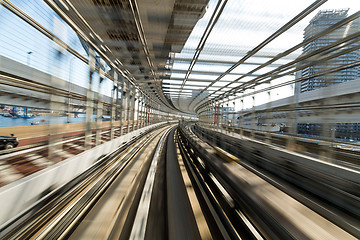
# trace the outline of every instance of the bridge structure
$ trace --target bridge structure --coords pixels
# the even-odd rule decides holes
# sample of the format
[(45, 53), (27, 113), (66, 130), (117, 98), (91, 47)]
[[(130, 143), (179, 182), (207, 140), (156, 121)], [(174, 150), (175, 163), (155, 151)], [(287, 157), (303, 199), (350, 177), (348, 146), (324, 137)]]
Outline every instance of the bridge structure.
[[(360, 7), (358, 1), (315, 0), (306, 0), (296, 4), (289, 1), (181, 0), (54, 0), (36, 1), (0, 0), (0, 136), (4, 146), (0, 151), (0, 239), (291, 239), (360, 239), (360, 105)], [(23, 108), (34, 115), (32, 119), (7, 117), (8, 108)], [(10, 133), (18, 145), (8, 141)]]

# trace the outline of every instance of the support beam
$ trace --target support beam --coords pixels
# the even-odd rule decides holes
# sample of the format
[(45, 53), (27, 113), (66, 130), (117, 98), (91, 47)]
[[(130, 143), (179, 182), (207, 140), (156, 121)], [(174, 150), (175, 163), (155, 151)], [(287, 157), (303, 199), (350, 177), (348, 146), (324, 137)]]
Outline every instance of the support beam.
[(95, 70), (95, 52), (91, 49), (89, 49), (89, 61), (90, 69), (88, 86), (87, 90), (86, 105), (86, 115), (85, 142), (85, 149), (90, 149), (92, 144), (91, 137), (91, 133), (92, 129), (91, 125), (93, 113), (93, 110), (94, 94), (92, 90), (93, 77)]
[[(103, 112), (103, 104), (101, 96), (101, 89), (104, 78), (104, 77), (100, 75), (99, 80), (99, 85), (97, 97), (96, 112), (96, 142), (95, 140), (96, 145), (97, 145), (101, 144), (101, 132)], [(101, 70), (100, 73), (101, 75)]]
[(120, 119), (120, 136), (124, 135), (123, 134), (123, 127), (124, 125), (123, 120), (125, 116), (124, 105), (124, 97), (125, 91), (124, 93), (125, 79), (122, 77), (120, 77), (121, 81), (121, 91), (119, 88), (117, 93), (119, 94), (119, 92), (121, 93), (120, 100), (118, 95), (118, 105), (120, 105), (120, 115), (119, 113)]
[(111, 112), (110, 117), (111, 115), (110, 124), (110, 140), (114, 139), (115, 137), (115, 124), (114, 124), (116, 117), (115, 110), (116, 112), (116, 98), (115, 100), (117, 90), (118, 88), (117, 84), (114, 82), (117, 82), (118, 78), (118, 75), (116, 71), (114, 71), (114, 78), (113, 85), (111, 93)]
[(132, 98), (131, 105), (132, 109), (131, 107), (132, 112), (131, 116), (132, 122), (132, 131), (136, 130), (135, 129), (135, 116), (136, 112), (134, 111), (136, 111), (135, 104), (137, 99), (135, 98), (137, 98), (136, 95), (136, 90), (132, 85)]

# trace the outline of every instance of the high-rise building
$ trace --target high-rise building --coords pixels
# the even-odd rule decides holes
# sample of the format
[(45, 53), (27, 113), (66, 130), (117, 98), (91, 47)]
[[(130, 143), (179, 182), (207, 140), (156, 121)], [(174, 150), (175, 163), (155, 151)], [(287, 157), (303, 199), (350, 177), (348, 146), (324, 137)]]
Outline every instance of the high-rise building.
[[(353, 47), (360, 42), (357, 41), (353, 43), (339, 45), (327, 53), (321, 50), (321, 55), (316, 55), (302, 64), (311, 64), (300, 71), (300, 77), (306, 77), (335, 69), (360, 60), (360, 50), (350, 51), (349, 52), (328, 60), (320, 60), (323, 58), (339, 52)], [(344, 82), (360, 78), (360, 66), (327, 73), (326, 75), (315, 76), (300, 82), (297, 87), (300, 93), (313, 90), (333, 84)], [(338, 9), (336, 10), (325, 10), (319, 11), (315, 17), (311, 20), (309, 24), (304, 30), (304, 41), (312, 37), (344, 19), (348, 16), (348, 9)], [(341, 27), (334, 31), (306, 44), (303, 49), (303, 55), (318, 50), (350, 35), (356, 32), (360, 31), (360, 19), (357, 19)]]

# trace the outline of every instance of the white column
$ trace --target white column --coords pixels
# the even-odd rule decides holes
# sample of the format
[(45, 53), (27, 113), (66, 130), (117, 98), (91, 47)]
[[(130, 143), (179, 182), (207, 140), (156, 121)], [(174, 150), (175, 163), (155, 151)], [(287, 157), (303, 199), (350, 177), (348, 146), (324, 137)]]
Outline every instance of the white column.
[(255, 105), (255, 95), (253, 95), (252, 98), (252, 106), (251, 121), (251, 138), (255, 138), (255, 130), (256, 120)]
[(89, 49), (89, 60), (90, 70), (88, 86), (87, 90), (86, 107), (86, 119), (85, 140), (85, 148), (87, 149), (91, 148), (91, 136), (92, 126), (93, 106), (93, 102), (94, 98), (92, 88), (93, 75), (95, 70), (95, 52), (91, 49)]
[[(124, 101), (125, 97), (124, 95), (126, 94), (124, 86), (125, 86), (125, 80), (122, 76), (121, 79), (121, 95), (119, 100), (119, 96), (118, 95), (118, 100), (120, 107), (120, 115), (119, 113), (120, 119), (120, 134), (122, 137), (123, 133), (123, 128), (124, 124), (123, 121), (125, 117), (124, 105)], [(118, 92), (119, 94), (119, 89)]]
[[(103, 108), (103, 104), (101, 96), (101, 88), (104, 77), (103, 77), (100, 75), (99, 80), (99, 87), (97, 96), (96, 113), (97, 116), (96, 121), (96, 145), (102, 144), (101, 143), (101, 130), (102, 124)], [(101, 69), (99, 74), (101, 74), (103, 74)]]
[(116, 71), (114, 71), (114, 76), (113, 87), (111, 93), (111, 108), (110, 131), (110, 138), (111, 140), (115, 138), (115, 127), (114, 123), (116, 116), (115, 117), (116, 103), (115, 98), (116, 94), (115, 91), (117, 91), (117, 86), (116, 82), (118, 79), (117, 80), (118, 75)]

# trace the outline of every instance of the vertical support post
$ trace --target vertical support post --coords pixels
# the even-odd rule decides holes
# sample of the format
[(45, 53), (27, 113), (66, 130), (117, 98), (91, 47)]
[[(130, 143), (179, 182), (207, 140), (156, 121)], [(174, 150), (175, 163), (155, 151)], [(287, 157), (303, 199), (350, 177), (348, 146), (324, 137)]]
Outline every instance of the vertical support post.
[(206, 106), (206, 112), (204, 113), (206, 113), (205, 117), (206, 121), (206, 126), (209, 127), (210, 125), (210, 104), (209, 104), (207, 105)]
[(266, 114), (265, 119), (266, 130), (265, 135), (265, 142), (270, 144), (272, 142), (271, 135), (271, 131), (270, 133), (272, 122), (272, 115), (271, 104), (272, 106), (271, 90), (270, 90), (266, 93), (268, 94), (268, 98)]
[(205, 121), (206, 117), (206, 107), (202, 107), (204, 108), (199, 109), (199, 115), (200, 113), (199, 117), (201, 117), (201, 124), (204, 126), (206, 126), (206, 119)]
[(147, 108), (146, 101), (146, 97), (144, 97), (143, 101), (142, 105), (143, 103), (142, 109), (143, 107), (143, 113), (142, 126), (144, 127), (146, 126), (147, 116), (147, 112), (146, 114)]
[(145, 110), (144, 112), (145, 104), (145, 98), (143, 94), (142, 93), (141, 104), (141, 111), (140, 109), (141, 113), (140, 126), (141, 128), (145, 126)]
[(132, 131), (136, 130), (135, 129), (135, 109), (136, 111), (135, 104), (137, 99), (135, 98), (137, 98), (136, 93), (136, 89), (133, 85), (132, 89), (133, 87), (132, 99), (131, 103), (132, 109), (132, 115), (131, 113), (132, 117), (131, 115), (132, 121)]
[(220, 129), (219, 123), (220, 119), (220, 106), (218, 102), (214, 102), (215, 104), (216, 111), (214, 112), (216, 112), (215, 114), (216, 120), (215, 118), (216, 122), (215, 127), (216, 129)]
[(149, 118), (150, 116), (150, 120), (149, 124), (152, 125), (154, 120), (153, 108), (153, 104), (150, 105), (150, 109), (149, 113), (150, 111)]
[(253, 138), (254, 140), (255, 136), (255, 129), (256, 121), (255, 106), (255, 95), (253, 95), (252, 98), (252, 106), (251, 121), (251, 138)]
[(136, 119), (137, 119), (136, 125), (136, 129), (139, 129), (139, 125), (140, 109), (140, 97), (141, 95), (139, 91), (137, 94), (137, 113), (136, 117), (137, 115)]
[(91, 147), (91, 138), (92, 126), (93, 106), (93, 100), (94, 102), (93, 95), (92, 86), (93, 76), (95, 69), (95, 52), (91, 49), (89, 49), (89, 62), (90, 68), (89, 81), (87, 90), (86, 107), (86, 119), (85, 140), (85, 149), (90, 149)]
[(199, 109), (199, 123), (201, 127), (203, 123), (202, 122), (202, 114), (201, 110), (203, 109)]
[(230, 131), (229, 130), (229, 123), (230, 119), (229, 110), (229, 102), (228, 102), (225, 104), (226, 106), (225, 110), (224, 108), (225, 112), (225, 124), (226, 132)]
[(200, 107), (199, 112), (199, 123), (202, 127), (202, 114), (201, 110), (202, 110)]
[(104, 77), (102, 76), (103, 72), (100, 68), (99, 76), (100, 74), (99, 83), (99, 87), (97, 96), (96, 115), (97, 115), (96, 122), (96, 142), (95, 140), (96, 145), (102, 144), (101, 143), (101, 130), (102, 124), (103, 108), (103, 104), (101, 96), (101, 88)]
[(155, 108), (155, 106), (153, 110), (154, 112), (154, 123), (158, 123), (159, 121), (159, 112), (158, 108)]
[(140, 109), (140, 128), (144, 127), (144, 96), (145, 95), (141, 94)]
[(288, 99), (291, 101), (290, 105), (290, 110), (287, 115), (287, 122), (288, 136), (286, 144), (286, 148), (289, 150), (295, 150), (296, 148), (296, 141), (295, 136), (297, 131), (296, 114), (295, 109), (296, 105), (296, 101), (295, 96), (293, 96)]
[[(48, 150), (48, 158), (55, 162), (63, 160), (58, 152), (63, 152), (62, 136), (63, 137), (58, 124), (55, 123), (55, 118), (51, 118), (48, 127), (48, 135), (49, 139)], [(51, 88), (50, 92), (49, 101), (49, 107), (50, 113), (55, 115), (59, 114), (59, 108), (66, 109), (64, 98), (55, 94), (55, 89)], [(54, 84), (59, 80), (55, 76), (59, 69), (57, 64), (62, 60), (64, 54), (57, 54), (55, 57), (55, 61), (53, 65), (52, 70), (50, 81), (50, 85)], [(68, 95), (69, 93), (68, 104), (68, 114), (70, 109), (70, 77), (69, 79), (69, 88)], [(30, 59), (32, 52), (27, 52), (27, 65), (30, 65)], [(0, 0), (0, 13), (2, 9), (2, 0)], [(68, 123), (65, 127), (71, 127)], [(54, 24), (53, 28), (56, 28), (55, 21)], [(69, 77), (71, 73), (71, 69), (69, 70)], [(27, 116), (27, 109), (26, 107), (25, 112)], [(58, 49), (61, 51), (64, 49)], [(58, 48), (58, 46), (55, 47)]]
[(239, 124), (240, 126), (239, 125), (240, 129), (240, 134), (243, 138), (244, 132), (244, 99), (241, 99), (241, 112)]
[(160, 110), (160, 104), (158, 104), (158, 121), (161, 122), (163, 121), (163, 116), (161, 111)]
[(216, 110), (217, 114), (216, 112), (216, 126), (219, 131), (220, 127), (219, 125), (221, 124), (219, 123), (220, 121), (220, 112), (219, 114), (220, 110), (219, 103), (217, 102), (215, 103), (216, 105), (217, 112)]
[(158, 117), (158, 122), (161, 122), (162, 120), (162, 115), (160, 109), (160, 105), (158, 105), (158, 111), (157, 109)]
[(145, 124), (143, 125), (147, 126), (148, 124), (148, 111), (149, 105), (148, 107), (149, 102), (148, 104), (148, 100), (149, 99), (145, 98), (144, 109), (144, 114), (145, 120), (144, 118)]
[[(121, 93), (120, 100), (118, 96), (118, 100), (120, 107), (120, 115), (119, 113), (120, 119), (120, 136), (124, 135), (123, 134), (123, 124), (124, 126), (123, 120), (125, 117), (124, 105), (125, 95), (126, 94), (124, 86), (125, 86), (125, 80), (122, 76), (121, 78)], [(118, 94), (119, 92), (120, 90), (118, 90)]]
[(144, 110), (145, 112), (145, 120), (144, 118), (145, 122), (145, 126), (148, 126), (149, 124), (149, 111), (148, 113), (149, 109), (149, 102), (147, 98), (145, 100)]
[(144, 121), (144, 126), (148, 126), (148, 113), (149, 103), (147, 98), (145, 98), (144, 101), (145, 101), (144, 104), (144, 118), (145, 116)]
[(150, 105), (149, 113), (149, 117), (150, 121), (149, 120), (149, 125), (152, 125), (153, 123), (154, 118), (153, 109), (153, 104)]
[(223, 132), (224, 118), (224, 103), (222, 103), (220, 109), (220, 122), (219, 120), (220, 124), (220, 131)]
[(216, 115), (217, 113), (216, 104), (213, 100), (212, 102), (213, 114), (213, 118), (212, 122), (213, 120), (212, 128), (215, 128), (216, 124)]
[(152, 124), (155, 124), (156, 123), (156, 119), (157, 115), (156, 116), (157, 112), (156, 114), (155, 102), (153, 105), (152, 112)]
[[(61, 140), (62, 136), (60, 134), (58, 125), (54, 122), (53, 117), (51, 120), (50, 118), (50, 122), (48, 125), (48, 134), (49, 138), (48, 151), (48, 158), (54, 162), (62, 161), (61, 160), (60, 154), (56, 154), (61, 151), (62, 151), (63, 147), (63, 146), (60, 140)], [(50, 113), (53, 114), (57, 114), (56, 112), (58, 108), (58, 103), (64, 100), (59, 98), (59, 96), (55, 95), (54, 89), (51, 89), (50, 92), (50, 99), (49, 97), (50, 103)], [(52, 83), (56, 81), (56, 77), (52, 76), (51, 77), (51, 81)]]
[[(71, 94), (72, 84), (70, 80), (71, 80), (71, 75), (72, 71), (71, 73), (72, 64), (71, 63), (69, 72), (68, 87), (68, 94), (67, 111), (67, 123), (71, 123)], [(70, 60), (76, 59), (74, 58)], [(71, 60), (70, 62), (72, 62)]]
[(148, 99), (147, 108), (147, 127), (150, 123), (150, 110), (151, 108), (149, 100)]
[[(331, 104), (330, 100), (331, 101), (335, 101), (330, 98), (333, 96), (333, 89), (331, 86), (335, 79), (335, 74), (328, 74), (325, 78), (324, 86), (322, 94), (326, 100), (320, 102), (319, 106), (323, 108), (321, 115), (321, 127), (320, 138), (324, 139), (325, 141), (329, 141), (329, 144), (325, 144), (322, 146), (320, 148), (319, 158), (329, 162), (334, 162), (334, 152), (335, 154), (334, 144), (336, 127), (336, 123), (334, 121), (333, 116), (335, 116), (335, 109), (327, 109), (322, 105)], [(335, 64), (336, 59), (332, 59), (327, 62), (329, 68)], [(295, 93), (296, 99), (296, 106), (298, 106), (298, 100), (299, 94)], [(354, 125), (354, 122), (349, 124)], [(355, 137), (350, 135), (349, 137)]]
[(206, 105), (202, 108), (198, 110), (202, 112), (201, 113), (202, 121), (205, 127), (207, 127), (207, 123), (208, 113), (207, 114), (208, 109)]
[(233, 104), (233, 110), (232, 123), (232, 127), (235, 128), (236, 124), (235, 125), (236, 121), (236, 102), (234, 99)]
[(129, 90), (127, 96), (127, 101), (126, 99), (127, 105), (126, 103), (127, 109), (126, 107), (127, 111), (127, 115), (126, 120), (127, 126), (126, 130), (127, 128), (127, 133), (131, 132), (130, 131), (130, 124), (131, 112), (130, 107), (131, 109), (132, 92), (131, 89), (130, 84), (131, 83), (127, 82), (127, 87)]
[(204, 118), (206, 126), (209, 127), (210, 123), (210, 105), (208, 104), (203, 108), (205, 108), (204, 111)]
[(153, 114), (154, 112), (154, 123), (158, 123), (159, 119), (159, 113), (157, 107), (156, 109), (154, 104)]
[(155, 104), (154, 102), (152, 109), (151, 108), (152, 112), (151, 110), (152, 116), (152, 124), (155, 124), (156, 122), (156, 113)]
[[(56, 162), (61, 161), (60, 155), (56, 153), (62, 150), (62, 146), (61, 141), (59, 141), (62, 137), (60, 136), (59, 129), (58, 125), (55, 123), (53, 119), (50, 119), (50, 124), (48, 124), (48, 134), (49, 138), (48, 151), (48, 158), (53, 161)], [(50, 96), (50, 113), (55, 114), (56, 114), (57, 107), (58, 109), (57, 103), (61, 101), (58, 96), (56, 96), (53, 89), (51, 89)], [(51, 75), (51, 80), (52, 82), (56, 81), (55, 77)]]
[(114, 139), (115, 137), (115, 127), (114, 122), (116, 117), (115, 114), (115, 104), (116, 106), (115, 95), (116, 97), (115, 91), (117, 91), (117, 83), (116, 85), (118, 75), (116, 71), (114, 69), (114, 76), (113, 87), (111, 93), (111, 111), (110, 128), (110, 140)]
[(152, 124), (155, 124), (157, 121), (157, 116), (158, 118), (157, 113), (156, 105), (154, 102), (152, 110), (152, 117), (153, 115), (152, 119), (152, 121), (153, 119)]
[(210, 129), (211, 127), (213, 118), (212, 113), (212, 103), (210, 102), (208, 106), (209, 107), (208, 116), (208, 123)]
[(206, 119), (205, 121), (206, 117), (206, 106), (199, 109), (199, 120), (201, 124), (202, 125), (206, 127)]

